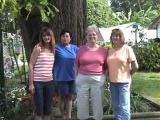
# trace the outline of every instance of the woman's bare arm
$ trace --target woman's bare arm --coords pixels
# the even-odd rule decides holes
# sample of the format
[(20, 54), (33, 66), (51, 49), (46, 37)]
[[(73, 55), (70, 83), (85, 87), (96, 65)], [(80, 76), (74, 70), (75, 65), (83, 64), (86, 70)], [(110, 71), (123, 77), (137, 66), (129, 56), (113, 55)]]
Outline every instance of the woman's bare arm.
[(36, 46), (33, 50), (33, 51), (30, 58), (29, 67), (29, 72), (28, 70), (29, 74), (29, 90), (32, 95), (34, 92), (33, 78), (33, 68), (36, 62), (38, 55), (39, 57), (40, 49)]
[(132, 75), (137, 71), (139, 67), (137, 61), (132, 61), (131, 64), (131, 69), (130, 74)]

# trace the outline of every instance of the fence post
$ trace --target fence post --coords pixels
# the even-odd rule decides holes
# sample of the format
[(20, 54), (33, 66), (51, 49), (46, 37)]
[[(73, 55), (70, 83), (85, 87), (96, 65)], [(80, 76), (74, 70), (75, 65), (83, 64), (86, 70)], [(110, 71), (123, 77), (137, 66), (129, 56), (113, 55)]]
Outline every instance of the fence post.
[(5, 85), (4, 72), (4, 68), (3, 55), (3, 45), (2, 34), (2, 30), (0, 27), (0, 89), (1, 87), (0, 93), (1, 91), (0, 95), (0, 99), (5, 99)]

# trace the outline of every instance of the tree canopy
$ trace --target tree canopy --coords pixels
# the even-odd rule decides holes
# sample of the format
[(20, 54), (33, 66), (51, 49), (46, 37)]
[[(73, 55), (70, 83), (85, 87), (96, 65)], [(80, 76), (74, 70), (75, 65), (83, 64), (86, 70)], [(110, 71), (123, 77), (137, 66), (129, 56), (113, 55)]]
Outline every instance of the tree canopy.
[(111, 0), (111, 8), (114, 12), (114, 15), (121, 24), (123, 23), (130, 22), (137, 22), (144, 26), (148, 26), (152, 20), (156, 18), (159, 14), (160, 16), (160, 1), (158, 0), (153, 0), (155, 1), (149, 0), (128, 0), (130, 1), (126, 0)]
[(160, 8), (160, 1), (158, 0), (110, 0), (111, 4), (111, 7), (114, 12), (121, 12), (123, 11), (127, 17), (128, 12), (129, 14), (130, 9), (135, 12), (138, 12), (142, 10), (146, 10), (151, 6), (152, 6), (152, 10), (159, 10)]
[(23, 10), (25, 10), (26, 14), (26, 20), (27, 20), (31, 12), (35, 7), (39, 9), (42, 21), (46, 22), (50, 22), (48, 21), (55, 16), (58, 11), (58, 9), (52, 4), (46, 0), (1, 0), (0, 5), (0, 13), (1, 19), (0, 17), (1, 24), (1, 28), (6, 31), (11, 31), (16, 28), (15, 27), (17, 24), (17, 17), (19, 17), (22, 13)]
[(111, 9), (108, 5), (108, 4), (107, 0), (87, 0), (87, 20), (89, 25), (91, 24), (95, 24), (99, 27), (106, 27), (116, 24), (116, 21), (112, 19), (115, 17), (113, 17), (113, 13)]

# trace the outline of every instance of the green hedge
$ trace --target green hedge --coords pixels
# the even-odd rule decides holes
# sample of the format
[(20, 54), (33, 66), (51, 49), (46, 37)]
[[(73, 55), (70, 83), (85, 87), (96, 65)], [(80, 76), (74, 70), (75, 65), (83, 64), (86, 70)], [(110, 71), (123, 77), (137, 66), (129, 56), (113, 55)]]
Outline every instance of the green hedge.
[(153, 40), (149, 40), (149, 42), (146, 42), (142, 41), (137, 44), (138, 45), (133, 46), (135, 54), (136, 54), (137, 58), (140, 68), (140, 70), (149, 71), (155, 71), (160, 72), (160, 39), (155, 39)]

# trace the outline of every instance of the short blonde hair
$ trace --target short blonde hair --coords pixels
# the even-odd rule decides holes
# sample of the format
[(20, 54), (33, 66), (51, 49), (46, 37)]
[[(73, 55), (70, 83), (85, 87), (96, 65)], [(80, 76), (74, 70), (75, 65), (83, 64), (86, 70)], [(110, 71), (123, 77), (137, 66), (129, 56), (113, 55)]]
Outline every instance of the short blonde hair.
[(98, 29), (96, 25), (91, 25), (87, 27), (85, 33), (86, 36), (89, 32), (89, 31), (93, 31), (97, 33), (98, 33)]

